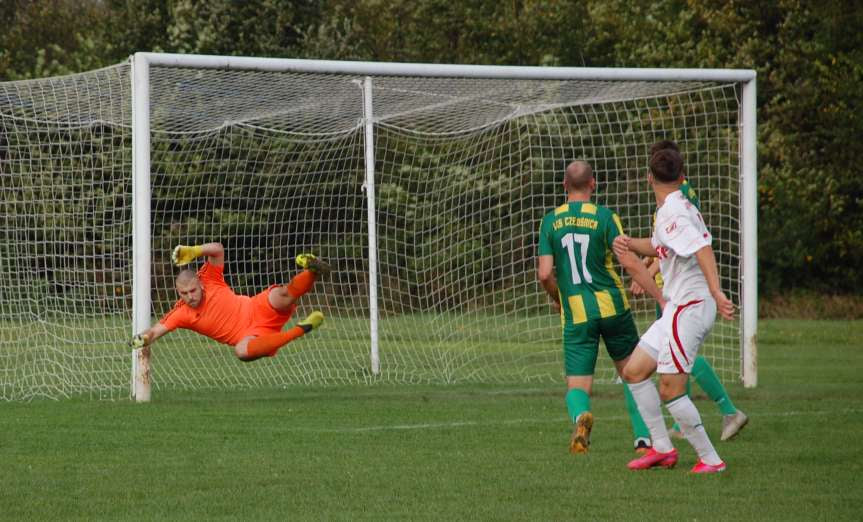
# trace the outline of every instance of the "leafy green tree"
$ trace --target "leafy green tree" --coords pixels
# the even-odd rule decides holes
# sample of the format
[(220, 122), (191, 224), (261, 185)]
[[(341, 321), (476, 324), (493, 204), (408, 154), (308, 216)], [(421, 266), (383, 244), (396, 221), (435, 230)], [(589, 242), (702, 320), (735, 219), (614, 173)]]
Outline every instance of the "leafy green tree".
[(102, 39), (111, 51), (110, 60), (106, 65), (124, 60), (130, 55), (139, 51), (166, 52), (173, 51), (165, 37), (172, 19), (173, 0), (105, 0), (106, 18), (102, 32)]
[[(404, 2), (397, 0), (331, 0), (326, 2), (321, 21), (311, 27), (304, 42), (305, 50), (314, 49), (322, 53), (316, 58), (356, 58), (369, 60), (444, 63), (531, 65), (543, 64), (554, 65), (558, 58), (555, 54), (564, 38), (578, 32), (586, 11), (579, 4), (549, 0), (513, 0), (504, 2), (428, 0), (416, 2)], [(345, 54), (338, 53), (338, 49), (349, 49)]]
[(250, 55), (257, 56), (290, 57), (302, 35), (301, 31), (310, 19), (317, 16), (320, 2), (312, 0), (252, 0), (241, 2), (230, 0), (214, 0), (206, 2), (191, 0), (173, 0), (170, 4), (171, 18), (167, 28), (167, 48), (174, 52), (208, 54)]
[[(250, 0), (246, 2), (175, 0), (1, 0), (0, 7), (0, 80), (16, 80), (79, 72), (117, 63), (136, 51), (148, 51), (334, 59), (483, 64), (642, 67), (728, 67), (756, 69), (758, 76), (759, 214), (760, 278), (762, 292), (771, 293), (795, 288), (855, 292), (863, 282), (858, 260), (863, 257), (863, 168), (857, 158), (863, 157), (863, 115), (863, 13), (857, 0), (779, 0), (771, 2), (672, 0), (587, 0), (581, 3), (550, 0), (463, 1), (427, 0)], [(393, 199), (402, 197), (397, 187), (390, 187)]]
[(857, 289), (863, 281), (863, 273), (855, 260), (863, 256), (863, 170), (856, 160), (863, 150), (856, 137), (863, 133), (863, 120), (853, 107), (859, 107), (863, 93), (863, 15), (853, 1), (808, 2), (800, 0), (782, 0), (778, 2), (705, 2), (670, 0), (645, 3), (616, 0), (589, 3), (590, 20), (586, 48), (593, 65), (609, 66), (754, 68), (758, 72), (759, 166), (759, 204), (760, 282), (765, 293), (801, 288), (838, 292)]
[(93, 28), (99, 29), (106, 20), (106, 14), (102, 6), (91, 0), (51, 0), (39, 2), (30, 2), (26, 0), (5, 0), (0, 11), (0, 81), (46, 77), (73, 73), (100, 67), (104, 64), (106, 44), (93, 37)]

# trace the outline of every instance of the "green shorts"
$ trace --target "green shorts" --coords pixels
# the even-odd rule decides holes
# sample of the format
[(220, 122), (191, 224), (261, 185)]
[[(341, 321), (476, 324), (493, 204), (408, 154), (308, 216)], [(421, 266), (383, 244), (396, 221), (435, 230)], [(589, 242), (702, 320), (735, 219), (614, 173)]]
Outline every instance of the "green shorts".
[(608, 354), (616, 362), (629, 356), (634, 351), (639, 339), (632, 313), (628, 310), (623, 313), (610, 317), (598, 319), (590, 319), (585, 323), (577, 325), (568, 325), (564, 328), (563, 337), (564, 365), (567, 376), (579, 376), (594, 375), (600, 337), (604, 340)]

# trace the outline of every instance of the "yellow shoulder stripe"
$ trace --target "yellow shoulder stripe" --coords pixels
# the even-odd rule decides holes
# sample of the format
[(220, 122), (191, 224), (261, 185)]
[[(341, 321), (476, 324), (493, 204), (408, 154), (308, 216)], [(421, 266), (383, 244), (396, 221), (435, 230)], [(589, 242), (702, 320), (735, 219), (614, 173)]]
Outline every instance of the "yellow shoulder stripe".
[(616, 213), (611, 214), (614, 222), (617, 227), (619, 235), (623, 235), (624, 233), (623, 229), (622, 224), (619, 217)]
[(554, 215), (556, 216), (569, 210), (569, 205), (568, 203), (557, 207), (554, 211)]

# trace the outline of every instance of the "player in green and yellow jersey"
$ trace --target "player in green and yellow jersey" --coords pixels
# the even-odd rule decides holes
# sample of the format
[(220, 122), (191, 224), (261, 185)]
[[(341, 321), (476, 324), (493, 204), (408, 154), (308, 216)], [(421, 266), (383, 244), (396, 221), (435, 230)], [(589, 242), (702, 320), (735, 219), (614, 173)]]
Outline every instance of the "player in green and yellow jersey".
[[(708, 396), (716, 403), (722, 416), (722, 430), (720, 440), (725, 441), (735, 436), (748, 423), (748, 416), (735, 406), (711, 365), (702, 355), (698, 355), (694, 362), (691, 375)], [(687, 200), (692, 203), (700, 212), (701, 205), (694, 189), (688, 181), (684, 179), (679, 189)], [(659, 270), (659, 263), (658, 258), (645, 258), (649, 274), (655, 278), (657, 285), (661, 288), (663, 283)], [(679, 153), (679, 148), (675, 142), (668, 140), (663, 140), (654, 144), (650, 150), (651, 157), (659, 150), (669, 149)], [(680, 438), (684, 437), (679, 427), (675, 422), (670, 431), (671, 435)], [(643, 292), (639, 284), (635, 281), (631, 287), (632, 294), (638, 295)], [(662, 315), (662, 308), (657, 308), (657, 319)], [(688, 381), (687, 386), (687, 394), (691, 395), (690, 384)]]
[[(543, 217), (540, 229), (538, 279), (560, 312), (562, 322), (564, 362), (567, 384), (566, 405), (574, 427), (570, 443), (570, 453), (587, 453), (594, 415), (590, 412), (590, 396), (600, 337), (604, 340), (607, 350), (619, 373), (640, 340), (620, 276), (615, 271), (612, 245), (614, 238), (624, 233), (618, 215), (606, 207), (590, 202), (596, 184), (591, 166), (584, 161), (574, 161), (566, 169), (563, 179), (568, 201)], [(641, 286), (664, 306), (661, 292), (635, 255), (628, 253), (618, 259), (620, 263)]]

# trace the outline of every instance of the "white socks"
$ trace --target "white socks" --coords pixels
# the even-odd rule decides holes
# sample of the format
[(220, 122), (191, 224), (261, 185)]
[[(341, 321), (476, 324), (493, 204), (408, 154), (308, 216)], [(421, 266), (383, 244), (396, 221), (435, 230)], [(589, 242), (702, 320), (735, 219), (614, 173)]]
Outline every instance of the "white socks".
[[(665, 405), (673, 417), (680, 426), (684, 435), (696, 451), (700, 459), (708, 465), (717, 465), (722, 462), (702, 425), (700, 414), (688, 395), (684, 395)], [(650, 432), (653, 446), (658, 453), (667, 453), (673, 449), (661, 410), (661, 404), (658, 392), (652, 380), (648, 379), (639, 383), (627, 384), (643, 419)]]
[(722, 462), (710, 440), (702, 424), (699, 412), (688, 395), (684, 395), (666, 404), (666, 406), (677, 423), (679, 424), (684, 435), (696, 451), (701, 460), (707, 464), (712, 465), (717, 465)]
[(653, 447), (657, 452), (666, 453), (673, 449), (661, 410), (661, 404), (658, 392), (652, 380), (648, 379), (638, 383), (627, 383), (641, 415), (651, 435)]

